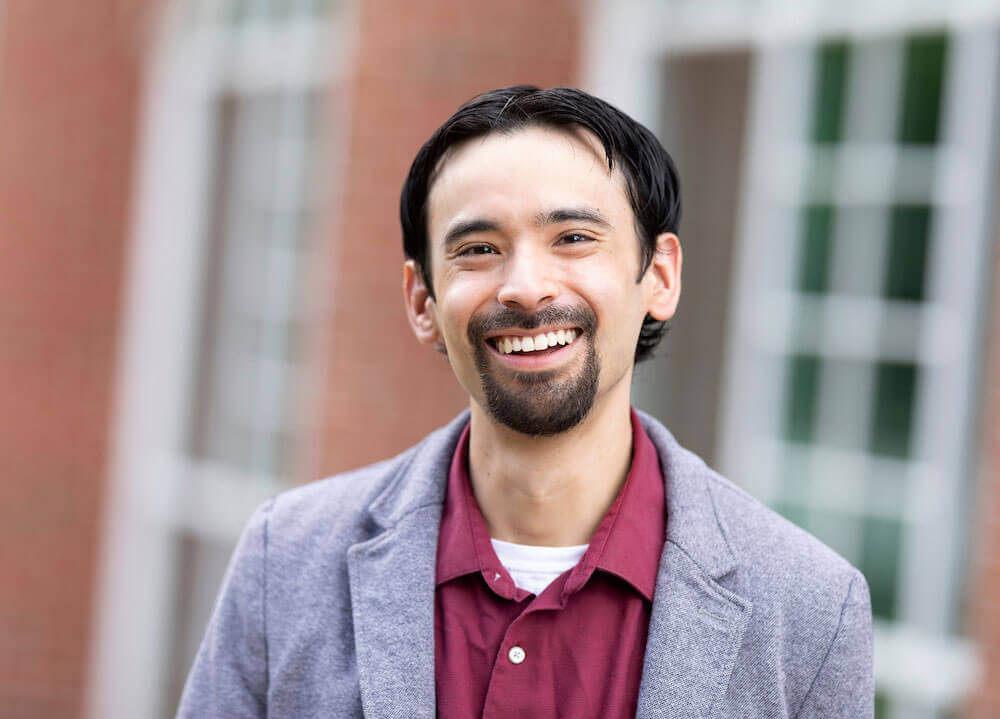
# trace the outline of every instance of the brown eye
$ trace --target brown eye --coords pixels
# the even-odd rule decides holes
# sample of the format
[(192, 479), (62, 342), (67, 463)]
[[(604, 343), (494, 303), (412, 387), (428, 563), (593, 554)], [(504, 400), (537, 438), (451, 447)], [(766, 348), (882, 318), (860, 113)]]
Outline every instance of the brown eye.
[(592, 241), (594, 239), (581, 233), (571, 233), (560, 237), (560, 243), (565, 244), (579, 244)]
[(491, 246), (484, 244), (475, 244), (462, 248), (458, 253), (459, 256), (471, 256), (491, 254), (495, 254), (496, 250)]

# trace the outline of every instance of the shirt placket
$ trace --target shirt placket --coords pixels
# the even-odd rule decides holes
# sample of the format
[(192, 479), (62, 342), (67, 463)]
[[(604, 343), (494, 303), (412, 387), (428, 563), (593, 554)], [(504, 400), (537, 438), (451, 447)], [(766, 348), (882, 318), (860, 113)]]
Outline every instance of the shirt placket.
[(556, 580), (539, 596), (534, 598), (508, 627), (496, 655), (486, 694), (483, 711), (483, 719), (507, 719), (511, 717), (551, 716), (553, 711), (553, 665), (551, 653), (551, 632), (555, 630), (559, 614), (565, 605), (566, 598), (563, 594), (563, 587), (566, 579), (565, 575)]

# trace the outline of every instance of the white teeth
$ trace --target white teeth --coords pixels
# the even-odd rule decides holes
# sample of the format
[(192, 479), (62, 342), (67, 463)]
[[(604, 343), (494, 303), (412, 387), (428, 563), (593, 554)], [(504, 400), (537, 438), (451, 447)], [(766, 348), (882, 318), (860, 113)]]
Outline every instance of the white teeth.
[(493, 340), (498, 351), (504, 354), (509, 354), (513, 352), (528, 352), (544, 350), (559, 345), (567, 345), (573, 343), (578, 333), (575, 329), (561, 330), (542, 333), (535, 336), (512, 337), (514, 336), (500, 337)]

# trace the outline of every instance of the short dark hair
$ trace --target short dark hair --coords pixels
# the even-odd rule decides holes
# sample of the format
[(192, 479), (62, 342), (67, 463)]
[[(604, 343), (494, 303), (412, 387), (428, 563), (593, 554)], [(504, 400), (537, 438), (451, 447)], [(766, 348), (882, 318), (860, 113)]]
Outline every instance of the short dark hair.
[[(560, 87), (543, 90), (527, 84), (494, 90), (477, 96), (460, 107), (430, 138), (418, 151), (402, 188), (400, 207), (404, 254), (415, 262), (432, 297), (431, 271), (427, 245), (427, 198), (439, 164), (449, 148), (467, 140), (495, 133), (509, 134), (527, 127), (545, 127), (589, 130), (603, 145), (610, 171), (618, 163), (622, 169), (640, 243), (640, 280), (652, 261), (657, 235), (677, 231), (681, 213), (679, 178), (674, 163), (652, 132), (607, 102), (575, 88)], [(648, 358), (666, 331), (666, 324), (647, 314), (641, 328), (635, 354), (635, 362)]]

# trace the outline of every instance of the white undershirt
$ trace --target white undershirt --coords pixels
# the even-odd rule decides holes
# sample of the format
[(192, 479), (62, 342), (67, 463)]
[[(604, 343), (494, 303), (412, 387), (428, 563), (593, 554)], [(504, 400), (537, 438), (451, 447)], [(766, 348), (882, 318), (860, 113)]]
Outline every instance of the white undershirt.
[(578, 563), (589, 545), (564, 546), (556, 547), (523, 545), (490, 539), (499, 560), (511, 576), (516, 586), (532, 593), (537, 596), (558, 576)]

